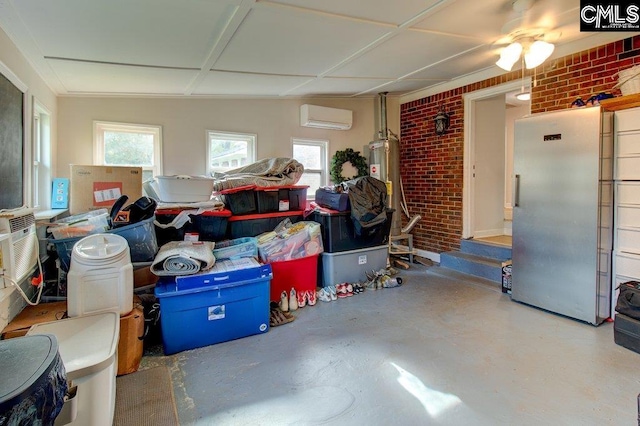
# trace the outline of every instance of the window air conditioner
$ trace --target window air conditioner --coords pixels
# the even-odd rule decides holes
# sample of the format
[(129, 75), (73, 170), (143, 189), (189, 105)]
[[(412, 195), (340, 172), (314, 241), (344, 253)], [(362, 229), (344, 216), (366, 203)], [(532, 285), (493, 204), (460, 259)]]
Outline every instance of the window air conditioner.
[(338, 130), (347, 130), (351, 128), (353, 119), (353, 114), (351, 110), (339, 109), (305, 104), (300, 106), (300, 125), (304, 127)]
[[(21, 209), (13, 211), (0, 213), (0, 270), (4, 276), (18, 283), (32, 272), (33, 267), (37, 264), (38, 246), (34, 213), (29, 209)], [(10, 285), (6, 281), (5, 286)]]

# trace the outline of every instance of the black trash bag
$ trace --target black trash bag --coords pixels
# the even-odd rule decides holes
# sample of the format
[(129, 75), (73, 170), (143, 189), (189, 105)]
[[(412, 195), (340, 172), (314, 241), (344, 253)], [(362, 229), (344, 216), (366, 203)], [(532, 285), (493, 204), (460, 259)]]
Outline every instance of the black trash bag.
[(367, 236), (376, 231), (378, 227), (384, 223), (387, 219), (387, 189), (386, 185), (383, 181), (369, 176), (364, 176), (341, 183), (348, 191), (350, 206), (351, 204), (351, 217), (354, 225), (354, 229), (357, 236)]
[(154, 216), (157, 205), (157, 202), (152, 198), (144, 196), (132, 203), (123, 208), (123, 206), (129, 198), (125, 195), (123, 195), (115, 202), (110, 211), (111, 227), (115, 228), (132, 224), (137, 223), (150, 218)]
[(145, 324), (145, 328), (143, 338), (143, 346), (145, 350), (149, 349), (162, 343), (160, 315), (160, 305), (157, 297), (153, 294), (140, 294), (139, 297), (140, 297), (144, 312)]

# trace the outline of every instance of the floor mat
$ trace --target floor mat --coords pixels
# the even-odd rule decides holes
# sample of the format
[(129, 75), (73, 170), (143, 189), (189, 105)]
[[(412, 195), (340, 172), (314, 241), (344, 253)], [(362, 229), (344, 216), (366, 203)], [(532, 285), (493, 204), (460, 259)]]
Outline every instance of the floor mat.
[(131, 425), (142, 426), (146, 425), (161, 426), (174, 426), (179, 424), (177, 417), (170, 375), (167, 366), (159, 366), (116, 378), (116, 397), (114, 425), (127, 426)]

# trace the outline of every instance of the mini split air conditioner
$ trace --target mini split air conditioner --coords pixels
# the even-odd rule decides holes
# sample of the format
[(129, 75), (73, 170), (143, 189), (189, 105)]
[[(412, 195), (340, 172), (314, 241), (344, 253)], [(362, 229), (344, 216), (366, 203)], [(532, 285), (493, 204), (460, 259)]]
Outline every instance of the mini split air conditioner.
[[(2, 268), (3, 275), (18, 283), (32, 272), (32, 268), (37, 264), (38, 248), (38, 243), (36, 233), (35, 218), (31, 209), (22, 209), (20, 210), (0, 213), (0, 268)], [(6, 281), (4, 284), (9, 285)]]
[(304, 127), (338, 130), (347, 130), (351, 128), (353, 119), (353, 114), (351, 110), (339, 109), (305, 104), (300, 106), (300, 125)]

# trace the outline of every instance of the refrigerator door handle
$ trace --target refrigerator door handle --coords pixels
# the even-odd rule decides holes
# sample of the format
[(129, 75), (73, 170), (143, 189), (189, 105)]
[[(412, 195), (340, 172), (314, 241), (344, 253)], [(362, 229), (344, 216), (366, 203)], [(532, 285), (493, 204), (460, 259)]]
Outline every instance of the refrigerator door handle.
[(514, 207), (519, 207), (520, 184), (520, 176), (521, 175), (517, 174), (515, 175), (514, 192), (515, 192), (514, 197)]

